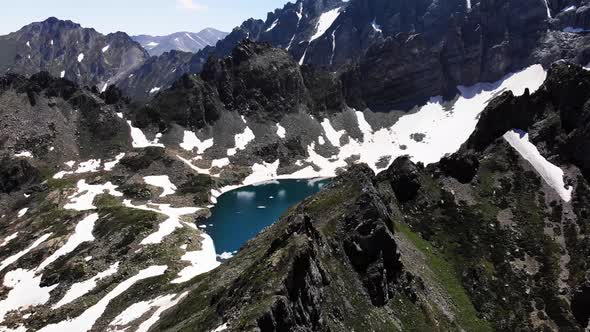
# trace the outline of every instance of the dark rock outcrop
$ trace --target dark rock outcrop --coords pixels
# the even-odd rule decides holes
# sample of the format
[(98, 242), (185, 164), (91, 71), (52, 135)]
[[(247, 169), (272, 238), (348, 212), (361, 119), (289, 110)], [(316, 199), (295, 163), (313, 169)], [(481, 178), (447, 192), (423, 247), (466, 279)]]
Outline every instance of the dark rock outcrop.
[(571, 306), (572, 306), (573, 315), (574, 315), (581, 326), (588, 326), (590, 318), (590, 285), (584, 285), (584, 286), (576, 290), (573, 297)]
[(417, 166), (412, 162), (408, 156), (403, 156), (394, 160), (394, 161), (387, 170), (380, 174), (379, 177), (385, 179), (390, 182), (391, 186), (398, 201), (402, 202), (406, 202), (415, 198), (421, 186), (418, 176), (419, 171)]
[(468, 152), (463, 153), (458, 153), (442, 158), (439, 164), (442, 171), (446, 174), (456, 179), (462, 183), (469, 183), (477, 173), (479, 166), (479, 161), (474, 153)]
[(10, 194), (11, 192), (20, 190), (29, 185), (39, 181), (41, 178), (41, 173), (25, 159), (13, 159), (5, 157), (0, 160), (0, 192)]

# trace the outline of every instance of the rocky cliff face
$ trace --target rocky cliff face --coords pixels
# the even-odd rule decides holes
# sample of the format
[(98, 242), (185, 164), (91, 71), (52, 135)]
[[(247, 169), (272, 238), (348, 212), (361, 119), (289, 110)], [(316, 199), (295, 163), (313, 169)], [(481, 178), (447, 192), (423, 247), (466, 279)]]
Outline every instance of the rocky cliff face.
[(390, 13), (392, 18), (399, 14), (410, 21), (395, 25), (384, 25), (383, 31), (390, 31), (390, 37), (366, 47), (366, 52), (355, 69), (356, 73), (347, 75), (353, 78), (350, 84), (356, 88), (355, 93), (361, 96), (362, 102), (352, 103), (361, 108), (366, 106), (375, 110), (407, 109), (426, 101), (432, 96), (441, 95), (452, 99), (456, 94), (458, 85), (471, 85), (477, 82), (492, 82), (513, 71), (533, 63), (540, 63), (547, 66), (552, 62), (564, 58), (586, 65), (587, 60), (578, 58), (586, 52), (587, 36), (547, 30), (553, 20), (547, 16), (547, 9), (542, 1), (531, 0), (527, 1), (471, 1), (471, 7), (467, 9), (465, 1), (455, 1), (427, 6), (401, 7)]
[(82, 86), (97, 86), (101, 89), (106, 89), (107, 84), (112, 84), (131, 74), (133, 70), (137, 69), (149, 56), (141, 46), (124, 33), (119, 32), (104, 36), (93, 29), (83, 28), (79, 25), (70, 21), (62, 21), (55, 18), (50, 18), (45, 21), (31, 24), (14, 33), (0, 37), (0, 72), (5, 74), (9, 72), (29, 76), (45, 70), (55, 77), (64, 77)]
[[(358, 109), (369, 108), (376, 111), (407, 110), (424, 103), (433, 96), (441, 95), (451, 100), (457, 93), (457, 86), (496, 81), (505, 75), (536, 63), (547, 66), (554, 61), (565, 59), (584, 65), (590, 62), (590, 53), (587, 49), (588, 37), (584, 32), (585, 2), (577, 1), (557, 3), (533, 0), (519, 1), (468, 1), (458, 0), (442, 3), (431, 1), (412, 1), (353, 0), (349, 2), (333, 1), (300, 1), (268, 14), (266, 20), (247, 20), (214, 47), (207, 47), (190, 58), (184, 58), (185, 64), (176, 66), (181, 73), (199, 73), (211, 55), (221, 58), (230, 55), (234, 47), (243, 39), (265, 42), (288, 51), (298, 63), (341, 71), (345, 77), (348, 103)], [(176, 77), (165, 75), (154, 81), (159, 67), (147, 64), (136, 72), (136, 77), (150, 77), (147, 85), (136, 78), (133, 84), (126, 79), (119, 84), (135, 96), (146, 98), (153, 87), (169, 87)], [(157, 61), (167, 61), (166, 56)], [(579, 27), (567, 29), (569, 25)]]

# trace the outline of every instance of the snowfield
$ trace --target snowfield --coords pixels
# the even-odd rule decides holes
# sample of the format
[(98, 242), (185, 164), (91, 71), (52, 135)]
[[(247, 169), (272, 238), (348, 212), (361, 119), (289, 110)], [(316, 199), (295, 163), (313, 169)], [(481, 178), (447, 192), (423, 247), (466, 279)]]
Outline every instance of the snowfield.
[[(327, 139), (332, 145), (340, 148), (339, 154), (326, 158), (315, 152), (316, 144), (312, 143), (308, 148), (309, 157), (306, 161), (322, 169), (318, 172), (310, 166), (287, 176), (279, 176), (279, 178), (303, 178), (335, 176), (337, 169), (346, 166), (345, 160), (354, 155), (360, 156), (359, 162), (364, 162), (376, 171), (383, 170), (376, 165), (384, 157), (390, 158), (389, 165), (397, 157), (408, 154), (414, 162), (422, 162), (426, 164), (438, 162), (443, 156), (456, 152), (475, 129), (480, 114), (494, 96), (504, 91), (510, 90), (517, 96), (522, 95), (527, 87), (531, 93), (537, 90), (546, 79), (546, 72), (541, 65), (535, 65), (506, 77), (496, 83), (480, 83), (470, 87), (459, 86), (460, 95), (452, 105), (446, 105), (440, 97), (434, 97), (416, 112), (402, 116), (392, 127), (374, 130), (366, 120), (363, 112), (355, 111), (358, 125), (364, 137), (362, 141), (351, 139), (347, 145), (340, 145), (340, 139), (345, 131), (335, 131), (329, 119), (324, 119), (321, 123)], [(425, 137), (419, 141), (413, 138), (413, 134), (421, 134)], [(253, 172), (261, 167), (254, 165)]]

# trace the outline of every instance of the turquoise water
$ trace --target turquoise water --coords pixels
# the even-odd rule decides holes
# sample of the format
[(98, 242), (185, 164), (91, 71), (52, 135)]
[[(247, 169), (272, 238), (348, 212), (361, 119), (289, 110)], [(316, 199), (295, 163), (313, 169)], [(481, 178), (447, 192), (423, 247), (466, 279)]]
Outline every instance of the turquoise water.
[(235, 253), (245, 242), (254, 237), (264, 228), (274, 223), (287, 209), (311, 195), (319, 191), (329, 180), (280, 180), (275, 183), (268, 183), (260, 185), (243, 187), (226, 193), (218, 198), (216, 206), (212, 210), (212, 216), (198, 226), (213, 238), (217, 254), (228, 253)]

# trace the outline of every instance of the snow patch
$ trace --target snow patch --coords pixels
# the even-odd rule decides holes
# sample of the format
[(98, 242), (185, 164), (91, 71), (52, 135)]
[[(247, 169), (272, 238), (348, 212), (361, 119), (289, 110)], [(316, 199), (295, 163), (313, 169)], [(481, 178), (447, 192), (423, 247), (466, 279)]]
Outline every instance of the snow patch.
[(93, 213), (82, 220), (77, 224), (74, 233), (68, 239), (66, 243), (40, 264), (37, 270), (42, 270), (54, 262), (61, 257), (66, 255), (72, 252), (81, 244), (85, 242), (89, 242), (94, 240), (93, 231), (95, 223), (99, 217), (97, 213)]
[(535, 145), (530, 142), (528, 134), (521, 131), (511, 130), (504, 135), (504, 138), (524, 159), (528, 161), (544, 180), (551, 187), (559, 194), (563, 201), (570, 202), (573, 189), (570, 185), (566, 188), (563, 177), (564, 173), (562, 169), (546, 160), (540, 153)]
[(132, 142), (132, 146), (135, 148), (143, 148), (151, 146), (161, 147), (165, 146), (159, 142), (159, 137), (157, 134), (156, 137), (153, 141), (148, 141), (146, 137), (141, 130), (142, 129), (137, 128), (132, 125), (131, 121), (127, 121), (131, 131)]
[[(255, 139), (255, 136), (252, 130), (247, 126), (246, 127), (242, 133), (238, 134), (235, 135), (235, 148), (228, 149), (227, 153), (228, 157), (236, 154), (238, 150), (242, 150), (245, 149), (248, 144)], [(246, 120), (243, 117), (244, 121)]]
[(104, 165), (104, 170), (107, 171), (111, 171), (120, 161), (125, 155), (125, 153), (119, 153), (115, 158), (115, 159), (109, 162), (105, 162)]
[(77, 58), (78, 62), (80, 63), (82, 62), (84, 58), (84, 54), (82, 53), (80, 53)]
[(82, 162), (78, 165), (78, 169), (74, 172), (78, 174), (87, 173), (98, 172), (98, 171), (101, 167), (101, 160), (99, 159), (90, 159), (90, 160), (83, 162)]
[(148, 176), (144, 177), (144, 180), (146, 184), (162, 188), (163, 190), (162, 194), (159, 196), (162, 197), (169, 195), (174, 194), (177, 188), (170, 180), (168, 176), (169, 175), (162, 175), (160, 176)]
[(102, 48), (102, 53), (104, 53), (108, 51), (110, 47), (110, 45), (106, 45), (106, 46)]
[(24, 208), (20, 210), (19, 210), (17, 214), (18, 218), (21, 218), (22, 217), (27, 213), (28, 209), (29, 208)]
[(202, 237), (201, 246), (201, 250), (186, 252), (180, 259), (184, 261), (187, 261), (191, 264), (180, 271), (177, 278), (171, 281), (173, 283), (182, 283), (190, 280), (199, 275), (210, 271), (220, 265), (220, 262), (218, 262), (214, 245), (212, 238), (206, 233), (202, 233), (200, 236)]
[[(492, 98), (503, 91), (511, 90), (516, 96), (522, 95), (527, 86), (533, 94), (546, 79), (546, 73), (541, 65), (534, 65), (519, 72), (507, 76), (495, 83), (480, 83), (470, 87), (459, 86), (460, 95), (451, 105), (443, 103), (440, 97), (433, 98), (416, 112), (402, 116), (392, 127), (373, 130), (362, 112), (355, 112), (359, 128), (363, 135), (362, 140), (350, 139), (347, 144), (340, 146), (340, 138), (345, 131), (336, 132), (327, 118), (321, 122), (325, 132), (325, 136), (331, 144), (341, 148), (338, 153), (329, 157), (324, 157), (315, 152), (316, 144), (312, 143), (307, 149), (309, 156), (306, 161), (320, 168), (319, 172), (310, 165), (288, 176), (292, 178), (310, 178), (324, 176), (335, 176), (339, 168), (347, 166), (345, 160), (353, 156), (359, 156), (359, 162), (367, 163), (373, 170), (377, 171), (383, 168), (381, 161), (383, 157), (388, 157), (391, 163), (398, 156), (409, 154), (413, 161), (427, 164), (438, 162), (444, 155), (456, 152), (472, 133), (478, 121), (478, 117)], [(416, 133), (424, 133), (424, 139), (419, 142), (411, 138)]]
[(252, 166), (252, 174), (245, 178), (242, 185), (249, 185), (259, 183), (265, 181), (269, 179), (274, 179), (278, 177), (277, 173), (280, 162), (278, 159), (275, 162), (271, 163), (262, 162), (262, 164), (257, 163)]
[(10, 242), (16, 238), (18, 237), (19, 232), (16, 232), (6, 237), (2, 243), (0, 243), (0, 247), (4, 247), (5, 246)]
[(574, 5), (572, 5), (570, 6), (565, 8), (561, 11), (564, 12), (574, 11), (578, 8)]
[[(371, 27), (372, 25), (373, 30), (379, 33), (382, 33), (382, 30), (380, 25), (376, 23), (376, 19), (375, 17), (371, 23)], [(470, 0), (466, 0), (468, 1), (468, 8), (470, 8)]]
[(552, 18), (552, 17), (549, 5), (548, 0), (544, 0), (545, 6), (546, 6), (547, 16), (548, 18)]
[(286, 136), (286, 129), (279, 124), (281, 123), (277, 123), (277, 130), (276, 132), (279, 137), (284, 139)]
[(339, 7), (326, 12), (321, 15), (318, 21), (314, 35), (311, 37), (310, 42), (322, 36), (330, 27), (338, 17), (340, 15), (340, 11), (341, 7)]
[(77, 211), (93, 210), (97, 208), (92, 204), (97, 195), (102, 194), (106, 192), (114, 196), (118, 197), (122, 197), (124, 195), (122, 193), (117, 191), (117, 186), (113, 185), (110, 181), (104, 184), (94, 185), (87, 184), (86, 180), (82, 179), (77, 182), (77, 192), (72, 195), (68, 197), (69, 201), (64, 207), (64, 209), (79, 210)]
[(184, 158), (179, 155), (176, 157), (196, 172), (200, 174), (205, 174), (209, 175), (210, 174), (209, 169), (204, 169), (193, 165), (190, 160), (188, 160)]
[(207, 149), (211, 148), (214, 144), (214, 139), (212, 138), (202, 141), (198, 138), (194, 132), (185, 130), (184, 133), (183, 141), (179, 146), (185, 150), (190, 151), (197, 147), (197, 152), (200, 154), (204, 153)]
[(303, 65), (306, 57), (306, 54), (308, 50), (308, 48), (306, 48), (302, 56), (299, 61), (299, 64), (300, 66)]
[(276, 19), (271, 25), (268, 29), (265, 30), (265, 32), (268, 32), (274, 29), (277, 25), (279, 21), (279, 19)]
[(323, 120), (321, 124), (324, 130), (326, 136), (330, 142), (334, 147), (340, 147), (340, 138), (345, 134), (345, 130), (337, 131), (334, 129), (330, 122), (328, 118), (327, 118)]
[(10, 289), (5, 299), (0, 302), (0, 322), (4, 321), (6, 315), (9, 311), (22, 309), (37, 305), (45, 304), (50, 298), (50, 292), (58, 286), (57, 284), (45, 287), (40, 287), (42, 275), (36, 275), (36, 270), (25, 270), (20, 268), (6, 273), (3, 282), (4, 286)]
[(228, 325), (229, 324), (225, 323), (223, 324), (211, 331), (212, 332), (219, 332), (226, 331), (228, 329)]
[(22, 151), (20, 152), (15, 154), (14, 156), (16, 157), (33, 158), (33, 156), (31, 152), (27, 151)]
[(221, 159), (216, 159), (212, 161), (212, 167), (222, 168), (231, 164), (229, 158), (219, 158)]

